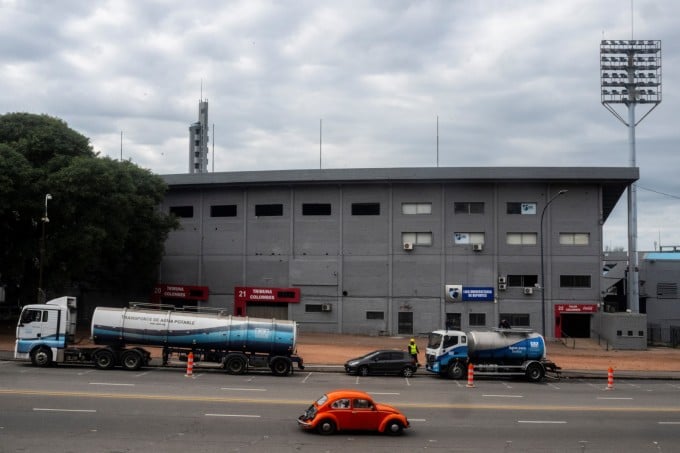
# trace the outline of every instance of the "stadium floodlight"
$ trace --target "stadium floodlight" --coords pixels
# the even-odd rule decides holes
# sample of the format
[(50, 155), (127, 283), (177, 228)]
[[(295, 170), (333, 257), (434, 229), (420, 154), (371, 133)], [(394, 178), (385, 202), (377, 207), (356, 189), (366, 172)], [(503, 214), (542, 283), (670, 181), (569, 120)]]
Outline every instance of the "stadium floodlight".
[[(636, 167), (635, 128), (662, 101), (661, 40), (630, 40), (602, 40), (600, 46), (601, 103), (629, 129), (630, 167)], [(637, 202), (636, 185), (634, 181), (628, 188), (628, 260), (627, 299), (628, 308), (635, 313), (639, 313), (639, 287), (637, 241)], [(638, 104), (649, 107), (639, 120), (635, 120), (635, 109)], [(622, 105), (627, 109), (627, 120), (622, 116), (616, 108)]]

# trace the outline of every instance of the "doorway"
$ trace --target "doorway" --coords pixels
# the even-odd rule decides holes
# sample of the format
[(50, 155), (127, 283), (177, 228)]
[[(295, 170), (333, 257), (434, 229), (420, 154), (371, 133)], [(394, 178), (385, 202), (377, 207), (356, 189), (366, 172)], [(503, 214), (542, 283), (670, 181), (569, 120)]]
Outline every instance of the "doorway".
[(409, 335), (413, 335), (413, 312), (398, 312), (398, 334)]
[(574, 338), (590, 338), (590, 322), (591, 316), (590, 314), (568, 313), (562, 313), (560, 317), (561, 321), (561, 332), (563, 336)]

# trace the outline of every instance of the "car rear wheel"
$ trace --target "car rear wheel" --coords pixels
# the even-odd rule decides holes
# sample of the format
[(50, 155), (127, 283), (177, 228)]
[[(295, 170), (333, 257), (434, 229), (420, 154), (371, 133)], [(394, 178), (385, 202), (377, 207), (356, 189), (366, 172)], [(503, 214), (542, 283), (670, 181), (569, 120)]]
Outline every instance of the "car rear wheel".
[(407, 366), (402, 370), (401, 375), (406, 378), (412, 377), (413, 376), (415, 371), (414, 370), (412, 367)]
[(400, 421), (394, 420), (388, 423), (385, 429), (385, 433), (389, 435), (399, 435), (403, 433), (403, 426)]
[(367, 366), (363, 366), (358, 369), (358, 374), (362, 376), (368, 376), (369, 372), (369, 370)]
[(545, 374), (545, 371), (542, 365), (539, 363), (534, 362), (534, 363), (529, 364), (526, 370), (526, 376), (530, 382), (538, 382), (542, 380)]
[(328, 419), (324, 419), (319, 422), (317, 426), (317, 430), (320, 434), (325, 435), (329, 435), (335, 433), (336, 429), (336, 425), (335, 424), (332, 420)]

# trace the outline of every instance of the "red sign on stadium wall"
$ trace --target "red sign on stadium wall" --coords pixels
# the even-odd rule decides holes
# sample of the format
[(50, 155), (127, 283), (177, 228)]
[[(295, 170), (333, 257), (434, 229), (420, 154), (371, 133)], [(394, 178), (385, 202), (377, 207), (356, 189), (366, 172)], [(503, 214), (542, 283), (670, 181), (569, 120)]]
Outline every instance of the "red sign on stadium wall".
[(234, 315), (241, 316), (246, 313), (246, 305), (249, 303), (257, 304), (258, 303), (300, 303), (300, 288), (278, 288), (256, 287), (234, 287)]
[(597, 312), (597, 304), (555, 304), (555, 314), (566, 313), (593, 313)]
[(208, 300), (209, 292), (209, 288), (206, 286), (196, 286), (172, 284), (158, 284), (154, 286), (152, 300), (155, 302), (159, 302), (163, 299), (171, 298), (172, 299), (179, 299), (191, 301), (204, 301)]

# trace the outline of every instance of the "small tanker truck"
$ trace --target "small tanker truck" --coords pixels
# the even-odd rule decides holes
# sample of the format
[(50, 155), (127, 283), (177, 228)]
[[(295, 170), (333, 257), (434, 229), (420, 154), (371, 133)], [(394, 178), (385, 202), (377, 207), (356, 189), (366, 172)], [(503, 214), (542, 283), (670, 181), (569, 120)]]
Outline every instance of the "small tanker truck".
[(475, 375), (518, 376), (524, 376), (530, 381), (539, 383), (549, 372), (558, 377), (560, 369), (556, 364), (546, 358), (545, 342), (542, 336), (530, 330), (524, 329), (497, 329), (490, 331), (477, 331), (465, 332), (453, 330), (440, 330), (429, 333), (426, 354), (426, 370), (451, 379), (460, 379), (466, 376), (469, 364), (473, 365)]
[(167, 365), (170, 357), (175, 354), (185, 361), (191, 352), (194, 360), (221, 364), (229, 374), (242, 374), (253, 368), (269, 368), (274, 375), (283, 376), (292, 372), (292, 364), (297, 363), (299, 369), (304, 369), (302, 358), (295, 354), (297, 326), (294, 321), (231, 316), (219, 311), (211, 312), (163, 309), (149, 304), (132, 304), (130, 308), (97, 307), (92, 314), (91, 338), (95, 346), (83, 347), (74, 344), (76, 329), (76, 297), (61, 297), (42, 304), (27, 305), (23, 307), (16, 330), (15, 360), (30, 360), (35, 366), (47, 366), (53, 363), (90, 363), (100, 369), (109, 369), (118, 366), (128, 370), (136, 370), (149, 364), (151, 353), (141, 346), (162, 348), (163, 365)]

